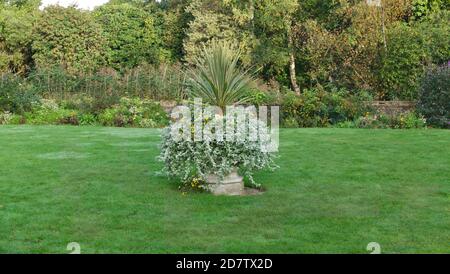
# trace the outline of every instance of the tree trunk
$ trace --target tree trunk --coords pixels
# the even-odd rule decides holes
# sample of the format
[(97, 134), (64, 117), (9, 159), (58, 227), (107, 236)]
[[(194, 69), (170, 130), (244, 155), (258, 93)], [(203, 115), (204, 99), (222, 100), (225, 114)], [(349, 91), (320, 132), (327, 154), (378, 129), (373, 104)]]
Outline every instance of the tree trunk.
[(292, 27), (289, 27), (288, 32), (288, 44), (290, 57), (289, 60), (289, 67), (290, 79), (292, 87), (296, 95), (300, 95), (301, 94), (301, 90), (297, 82), (296, 75), (295, 54), (295, 49), (293, 43), (292, 31)]

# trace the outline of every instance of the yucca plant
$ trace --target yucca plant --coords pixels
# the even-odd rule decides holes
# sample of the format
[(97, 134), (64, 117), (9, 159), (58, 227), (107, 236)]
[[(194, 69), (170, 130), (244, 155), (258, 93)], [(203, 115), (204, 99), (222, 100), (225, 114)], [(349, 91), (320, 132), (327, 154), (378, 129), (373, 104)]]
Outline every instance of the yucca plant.
[(248, 69), (241, 69), (239, 66), (240, 50), (233, 50), (229, 43), (221, 42), (213, 42), (211, 46), (204, 48), (200, 58), (197, 58), (195, 67), (188, 71), (188, 88), (192, 97), (202, 98), (203, 102), (220, 107), (224, 111), (226, 106), (240, 104), (248, 102), (247, 91), (255, 84), (255, 79)]

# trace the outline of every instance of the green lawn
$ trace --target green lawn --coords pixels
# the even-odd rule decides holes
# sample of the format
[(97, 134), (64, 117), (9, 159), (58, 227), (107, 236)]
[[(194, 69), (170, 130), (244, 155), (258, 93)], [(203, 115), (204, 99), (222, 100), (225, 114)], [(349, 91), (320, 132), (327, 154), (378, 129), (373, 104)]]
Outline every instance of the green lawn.
[(0, 134), (0, 253), (68, 253), (66, 247), (69, 242), (80, 242), (82, 253), (347, 253), (368, 253), (365, 248), (369, 242), (379, 242), (382, 253), (450, 252), (450, 131), (439, 130), (286, 129), (281, 131), (279, 164), (281, 168), (275, 172), (259, 172), (255, 178), (266, 187), (267, 192), (259, 196), (233, 197), (217, 197), (207, 194), (181, 194), (173, 183), (156, 174), (162, 165), (154, 159), (158, 153), (159, 131), (155, 129), (131, 129), (88, 127), (65, 127), (1, 126)]

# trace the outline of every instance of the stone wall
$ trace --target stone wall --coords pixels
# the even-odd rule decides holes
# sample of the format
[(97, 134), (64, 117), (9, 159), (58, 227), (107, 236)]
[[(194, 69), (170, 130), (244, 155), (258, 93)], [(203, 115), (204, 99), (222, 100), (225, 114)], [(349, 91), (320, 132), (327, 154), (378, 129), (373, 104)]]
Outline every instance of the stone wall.
[(380, 113), (391, 115), (399, 114), (402, 113), (415, 110), (416, 102), (412, 101), (374, 101), (369, 103), (374, 109)]

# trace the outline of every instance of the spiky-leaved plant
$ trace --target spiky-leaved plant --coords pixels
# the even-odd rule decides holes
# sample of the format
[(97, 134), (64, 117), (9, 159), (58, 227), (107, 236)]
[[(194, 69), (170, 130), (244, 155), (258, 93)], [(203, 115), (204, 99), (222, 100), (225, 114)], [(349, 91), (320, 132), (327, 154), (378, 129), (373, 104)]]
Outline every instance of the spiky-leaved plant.
[(246, 95), (246, 91), (254, 85), (255, 81), (254, 77), (249, 73), (249, 69), (241, 69), (239, 66), (240, 51), (232, 48), (230, 44), (223, 42), (213, 42), (209, 47), (205, 47), (202, 52), (202, 57), (197, 59), (195, 67), (190, 70), (188, 74), (189, 76), (188, 81), (190, 96), (197, 98), (202, 98), (205, 103), (219, 107), (224, 111), (226, 106), (245, 103), (249, 99)]

